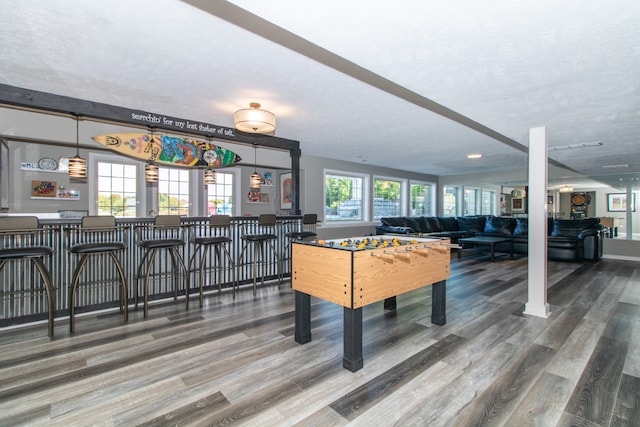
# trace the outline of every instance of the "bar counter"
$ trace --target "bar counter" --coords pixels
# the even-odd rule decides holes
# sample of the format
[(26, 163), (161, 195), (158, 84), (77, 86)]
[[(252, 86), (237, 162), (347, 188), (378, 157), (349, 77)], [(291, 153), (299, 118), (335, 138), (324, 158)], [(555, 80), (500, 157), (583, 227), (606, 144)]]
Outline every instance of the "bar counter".
[[(46, 319), (48, 314), (46, 294), (32, 292), (42, 287), (39, 276), (29, 260), (9, 262), (0, 273), (0, 327)], [(50, 272), (55, 290), (55, 315), (56, 319), (69, 318), (69, 286), (78, 258), (68, 252), (70, 231), (80, 228), (81, 218), (53, 218), (46, 215), (34, 214), (40, 217), (41, 233), (41, 242), (54, 249), (54, 255), (43, 260)], [(76, 301), (76, 313), (86, 312), (118, 307), (119, 302), (117, 270), (110, 262), (94, 262), (90, 263), (80, 283)], [(129, 305), (133, 305), (134, 287), (138, 282), (136, 273), (144, 252), (136, 243), (136, 227), (153, 224), (153, 217), (138, 218), (117, 218), (117, 224), (127, 229), (126, 249), (118, 254), (128, 281)], [(283, 275), (290, 276), (290, 269), (287, 233), (299, 230), (303, 216), (278, 216), (276, 231)], [(156, 300), (173, 296), (171, 277), (166, 271), (171, 262), (164, 256), (159, 255), (156, 261), (157, 268), (151, 278), (149, 300)], [(248, 233), (257, 232), (258, 216), (240, 216), (231, 218), (231, 242), (229, 250), (235, 262), (239, 259), (243, 244), (241, 237), (243, 228)], [(209, 227), (209, 217), (182, 217), (185, 244), (182, 250), (183, 259), (188, 263), (196, 247), (188, 241), (191, 232), (195, 234)], [(252, 259), (250, 254), (242, 265), (236, 265), (237, 279), (241, 285), (253, 282)], [(199, 263), (189, 267), (190, 281), (190, 295), (199, 293), (198, 281)], [(268, 261), (265, 279), (278, 278), (278, 268), (272, 253), (267, 251)], [(221, 282), (223, 288), (231, 287), (233, 275), (230, 270), (224, 270)], [(217, 289), (217, 284), (206, 282), (205, 291)], [(214, 265), (213, 254), (211, 250), (206, 267)], [(181, 276), (180, 294), (184, 296), (184, 280)]]

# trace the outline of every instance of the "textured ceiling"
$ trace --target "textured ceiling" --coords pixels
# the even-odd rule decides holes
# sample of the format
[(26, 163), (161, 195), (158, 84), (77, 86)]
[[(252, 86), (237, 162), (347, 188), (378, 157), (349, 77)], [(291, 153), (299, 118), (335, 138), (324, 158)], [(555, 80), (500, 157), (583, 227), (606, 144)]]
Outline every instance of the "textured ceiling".
[[(344, 1), (302, 2), (293, 0), (247, 1), (108, 0), (97, 2), (82, 0), (0, 0), (0, 83), (232, 127), (233, 112), (255, 100), (278, 116), (277, 136), (301, 141), (302, 153), (440, 175), (490, 172), (527, 168), (526, 148), (529, 127), (547, 126), (550, 148), (600, 141), (599, 146), (550, 151), (550, 158), (583, 174), (623, 186), (640, 176), (640, 3), (628, 0), (502, 1), (404, 1), (391, 5), (386, 1)], [(437, 114), (449, 111), (469, 127)], [(482, 152), (483, 159), (467, 160), (466, 153)]]

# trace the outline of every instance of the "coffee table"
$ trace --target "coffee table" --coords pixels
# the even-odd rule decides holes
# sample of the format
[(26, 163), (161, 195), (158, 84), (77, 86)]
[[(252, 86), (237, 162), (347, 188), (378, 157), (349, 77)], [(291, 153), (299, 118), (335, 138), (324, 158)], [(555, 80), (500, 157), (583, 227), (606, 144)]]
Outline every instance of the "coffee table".
[(513, 260), (513, 238), (508, 237), (488, 236), (475, 236), (477, 237), (462, 238), (458, 239), (458, 242), (461, 247), (458, 252), (458, 258), (461, 258), (462, 250), (466, 244), (477, 246), (488, 246), (490, 251), (491, 257), (491, 262), (494, 262), (495, 258), (494, 253), (495, 245), (499, 243), (510, 242), (510, 256)]

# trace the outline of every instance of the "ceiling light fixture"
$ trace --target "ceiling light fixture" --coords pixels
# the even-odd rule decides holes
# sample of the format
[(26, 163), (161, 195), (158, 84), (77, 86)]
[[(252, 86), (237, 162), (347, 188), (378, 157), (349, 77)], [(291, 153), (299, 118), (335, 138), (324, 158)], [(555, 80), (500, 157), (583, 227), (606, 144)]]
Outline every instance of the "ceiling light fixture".
[(591, 142), (583, 143), (571, 144), (559, 146), (550, 147), (549, 146), (548, 151), (557, 151), (571, 149), (584, 148), (602, 146), (602, 142), (597, 141), (599, 142)]
[(147, 164), (145, 166), (145, 181), (148, 183), (154, 183), (158, 182), (159, 176), (158, 166), (154, 162), (157, 155), (158, 151), (156, 147), (154, 147), (155, 141), (154, 139), (153, 128), (151, 128), (151, 135), (150, 140), (148, 146), (149, 151), (151, 154)]
[(68, 159), (68, 174), (70, 178), (77, 179), (83, 179), (87, 177), (87, 165), (86, 160), (79, 156), (79, 116), (75, 113), (76, 123), (76, 155)]
[(272, 134), (275, 132), (276, 126), (275, 115), (268, 111), (260, 109), (261, 104), (254, 102), (250, 103), (250, 108), (238, 110), (234, 114), (234, 127), (238, 130), (249, 133)]
[(574, 191), (574, 188), (567, 185), (566, 185), (561, 188), (560, 188), (559, 192), (562, 193), (569, 193)]
[(261, 187), (261, 183), (262, 179), (261, 175), (257, 172), (257, 146), (258, 145), (254, 144), (254, 172), (255, 173), (251, 174), (250, 181), (250, 186), (251, 190), (255, 191), (259, 191)]
[(214, 170), (212, 169), (206, 169), (204, 173), (204, 184), (207, 185), (212, 185), (216, 183), (216, 175)]
[(482, 154), (476, 153), (478, 154), (468, 154), (467, 157), (469, 159), (477, 159), (482, 157)]

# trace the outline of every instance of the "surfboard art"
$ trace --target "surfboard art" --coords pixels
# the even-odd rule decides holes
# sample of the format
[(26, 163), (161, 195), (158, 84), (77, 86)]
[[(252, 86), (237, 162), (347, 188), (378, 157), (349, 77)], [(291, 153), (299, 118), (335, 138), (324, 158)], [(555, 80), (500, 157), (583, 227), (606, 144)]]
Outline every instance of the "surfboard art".
[(204, 168), (211, 167), (219, 168), (232, 166), (241, 161), (240, 157), (232, 151), (206, 141), (158, 133), (153, 134), (133, 132), (129, 133), (117, 133), (91, 137), (94, 141), (116, 152), (138, 159), (159, 164), (188, 167)]

